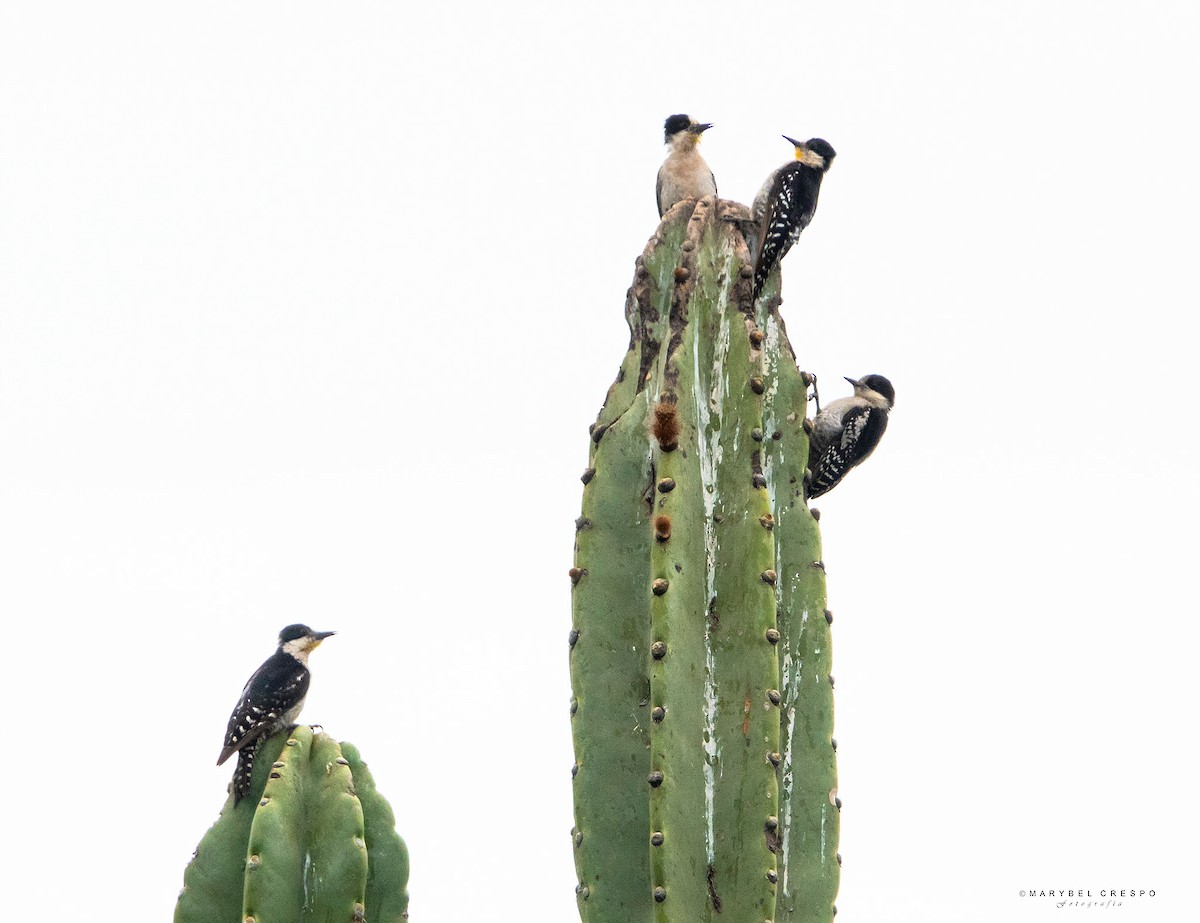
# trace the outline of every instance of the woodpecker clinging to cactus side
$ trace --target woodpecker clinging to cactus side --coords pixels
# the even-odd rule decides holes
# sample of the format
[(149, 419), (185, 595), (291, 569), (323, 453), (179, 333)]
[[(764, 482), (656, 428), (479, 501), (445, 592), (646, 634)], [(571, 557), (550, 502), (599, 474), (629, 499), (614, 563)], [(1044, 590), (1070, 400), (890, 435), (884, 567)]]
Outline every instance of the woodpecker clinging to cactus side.
[(703, 132), (712, 127), (711, 123), (697, 123), (684, 114), (668, 116), (664, 125), (664, 141), (672, 148), (658, 172), (656, 193), (660, 219), (674, 204), (685, 199), (716, 195), (717, 191), (715, 177), (697, 148)]
[(783, 135), (795, 148), (795, 159), (772, 172), (762, 186), (752, 206), (752, 219), (756, 224), (759, 246), (754, 275), (753, 296), (757, 300), (771, 271), (783, 258), (815, 215), (822, 180), (836, 155), (834, 149), (824, 139), (814, 138), (802, 143)]
[(236, 751), (239, 755), (233, 779), (235, 805), (249, 792), (254, 758), (260, 744), (275, 733), (293, 726), (303, 706), (310, 682), (310, 674), (307, 664), (309, 653), (335, 632), (316, 632), (304, 624), (292, 624), (280, 631), (277, 650), (250, 677), (230, 717), (222, 751), (216, 765), (221, 765)]
[(850, 470), (864, 461), (874, 451), (887, 427), (889, 412), (894, 405), (895, 390), (887, 377), (871, 373), (858, 380), (847, 378), (854, 388), (854, 396), (834, 400), (816, 414), (810, 437), (809, 466), (811, 473), (807, 491), (808, 498), (813, 499), (833, 489)]

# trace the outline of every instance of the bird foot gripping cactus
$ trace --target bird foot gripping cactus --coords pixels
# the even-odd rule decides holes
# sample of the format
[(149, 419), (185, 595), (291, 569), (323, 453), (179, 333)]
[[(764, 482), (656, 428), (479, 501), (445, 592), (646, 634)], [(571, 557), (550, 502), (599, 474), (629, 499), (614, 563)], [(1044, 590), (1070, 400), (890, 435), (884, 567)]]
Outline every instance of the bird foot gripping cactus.
[(832, 729), (829, 623), (817, 525), (805, 502), (807, 376), (798, 370), (777, 309), (777, 271), (757, 303), (752, 299), (753, 265), (739, 226), (749, 217), (743, 206), (709, 197), (669, 214), (639, 260), (627, 307), (631, 346), (591, 433), (592, 440), (573, 568), (571, 655), (577, 902), (584, 923), (743, 920), (829, 921), (838, 880), (836, 775)]
[(232, 792), (217, 822), (207, 831), (186, 871), (175, 914), (175, 923), (268, 923), (306, 919), (388, 923), (407, 919), (408, 858), (404, 843), (395, 832), (393, 811), (376, 790), (374, 782), (356, 748), (303, 725), (264, 741), (255, 762), (249, 796), (236, 806)]

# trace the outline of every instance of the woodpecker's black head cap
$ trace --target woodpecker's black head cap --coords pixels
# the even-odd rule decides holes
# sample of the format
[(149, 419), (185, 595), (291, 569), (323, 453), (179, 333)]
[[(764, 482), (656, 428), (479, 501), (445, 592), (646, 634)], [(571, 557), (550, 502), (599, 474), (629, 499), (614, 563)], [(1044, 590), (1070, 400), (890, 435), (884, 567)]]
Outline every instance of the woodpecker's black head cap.
[[(809, 166), (817, 168), (823, 171), (828, 170), (832, 161), (836, 156), (836, 152), (828, 142), (820, 138), (812, 138), (805, 142), (800, 141), (783, 134), (784, 139), (790, 142), (796, 148), (796, 157)], [(807, 156), (811, 154), (817, 157)]]
[(698, 136), (708, 129), (712, 127), (712, 123), (697, 123), (685, 114), (675, 114), (667, 118), (664, 124), (664, 141), (669, 143), (674, 136), (686, 130)]
[(332, 636), (336, 632), (317, 632), (313, 630), (306, 625), (298, 623), (287, 626), (280, 632), (279, 641), (280, 645), (306, 637), (310, 637), (319, 640)]
[(872, 390), (885, 397), (890, 405), (894, 405), (895, 397), (894, 387), (888, 378), (879, 374), (869, 374), (858, 380), (847, 377), (847, 381), (856, 386), (863, 386)]
[(806, 147), (811, 151), (820, 155), (826, 162), (826, 166), (836, 156), (836, 152), (832, 146), (826, 141), (820, 138), (811, 138), (806, 143)]
[(664, 140), (669, 141), (672, 136), (687, 129), (691, 123), (690, 117), (685, 114), (675, 114), (670, 116), (665, 120), (664, 127)]

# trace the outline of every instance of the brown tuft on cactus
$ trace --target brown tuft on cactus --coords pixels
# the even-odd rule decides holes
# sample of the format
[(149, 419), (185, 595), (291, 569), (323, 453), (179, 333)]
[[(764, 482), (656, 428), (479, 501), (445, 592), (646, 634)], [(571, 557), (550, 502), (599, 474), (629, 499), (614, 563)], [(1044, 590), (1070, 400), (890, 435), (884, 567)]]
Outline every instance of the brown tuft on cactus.
[(675, 403), (671, 396), (667, 395), (665, 399), (657, 403), (653, 409), (653, 415), (652, 432), (662, 451), (673, 451), (677, 445), (680, 429)]

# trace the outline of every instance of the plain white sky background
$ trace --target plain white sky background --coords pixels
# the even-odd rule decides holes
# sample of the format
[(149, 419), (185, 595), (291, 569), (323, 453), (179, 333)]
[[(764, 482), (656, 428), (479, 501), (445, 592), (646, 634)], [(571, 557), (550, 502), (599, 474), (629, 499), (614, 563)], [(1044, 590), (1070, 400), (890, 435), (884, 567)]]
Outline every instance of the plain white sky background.
[(783, 312), (799, 356), (834, 397), (842, 374), (888, 373), (899, 395), (882, 450), (821, 506), (834, 632), (844, 859), (839, 921), (1090, 920), (1101, 912), (1017, 897), (1022, 888), (1156, 888), (1158, 895), (1105, 912), (1111, 921), (1176, 921), (1197, 916), (1195, 420), (1198, 17), (1195, 3), (1003, 2), (707, 4), (444, 4), (418, 13), (394, 3), (4, 4), (0, 22), (0, 598), (5, 633), (5, 903), (67, 919), (168, 919), (191, 851), (218, 812), (231, 771), (214, 765), (229, 708), (288, 621), (340, 632), (318, 652), (306, 718), (362, 748), (411, 848), (413, 920), (574, 919), (567, 658), (571, 550), (590, 424), (625, 350), (624, 294), (656, 216), (652, 194), (664, 116), (680, 110), (716, 124), (703, 143), (723, 196), (746, 202), (790, 150), (779, 134), (826, 137), (839, 151), (815, 222), (785, 262)]

